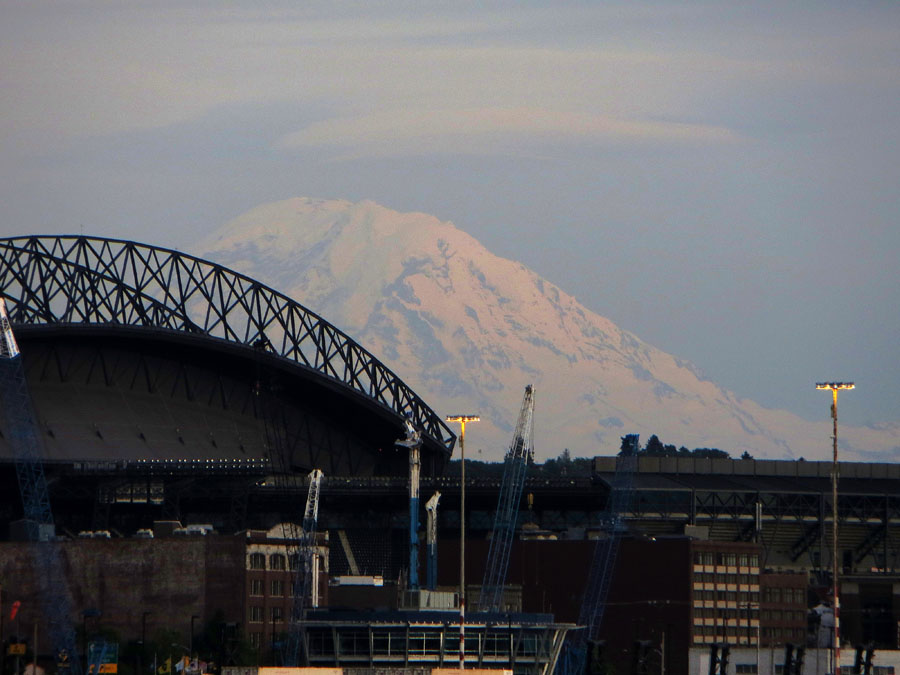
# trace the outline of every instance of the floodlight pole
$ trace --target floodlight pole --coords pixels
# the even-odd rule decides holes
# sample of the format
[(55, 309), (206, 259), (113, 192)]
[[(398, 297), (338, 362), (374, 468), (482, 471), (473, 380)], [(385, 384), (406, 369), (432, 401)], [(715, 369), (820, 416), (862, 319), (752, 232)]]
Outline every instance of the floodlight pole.
[(460, 611), (459, 646), (459, 670), (465, 670), (465, 646), (464, 642), (465, 608), (465, 459), (464, 450), (465, 428), (466, 423), (480, 421), (480, 417), (476, 415), (455, 415), (446, 417), (446, 422), (457, 422), (461, 424), (460, 443), (461, 471), (460, 514), (460, 583), (459, 606)]
[(838, 453), (838, 427), (837, 404), (839, 390), (852, 390), (856, 386), (851, 382), (822, 382), (816, 384), (816, 389), (832, 391), (833, 400), (831, 411), (833, 422), (833, 460), (831, 476), (832, 490), (832, 559), (833, 591), (833, 616), (834, 622), (832, 644), (832, 666), (834, 675), (840, 675), (840, 619), (838, 544), (838, 478), (839, 474)]

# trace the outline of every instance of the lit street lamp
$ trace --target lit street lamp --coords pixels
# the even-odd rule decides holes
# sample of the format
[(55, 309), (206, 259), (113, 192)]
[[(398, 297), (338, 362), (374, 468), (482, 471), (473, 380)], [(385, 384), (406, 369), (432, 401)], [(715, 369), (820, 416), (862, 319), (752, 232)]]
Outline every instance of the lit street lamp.
[(460, 443), (461, 471), (460, 534), (460, 641), (459, 666), (460, 670), (464, 670), (464, 634), (465, 612), (465, 457), (464, 450), (465, 426), (467, 422), (480, 422), (480, 417), (476, 415), (453, 415), (446, 418), (446, 422), (456, 422), (461, 424)]
[(834, 675), (840, 675), (840, 645), (839, 612), (840, 606), (838, 584), (839, 573), (838, 562), (838, 479), (839, 468), (838, 461), (838, 427), (837, 404), (839, 390), (852, 390), (856, 386), (851, 382), (821, 382), (816, 384), (816, 390), (831, 390), (833, 397), (831, 412), (833, 423), (833, 460), (831, 476), (832, 488), (832, 564), (833, 586), (833, 611), (834, 621), (832, 645), (832, 664)]

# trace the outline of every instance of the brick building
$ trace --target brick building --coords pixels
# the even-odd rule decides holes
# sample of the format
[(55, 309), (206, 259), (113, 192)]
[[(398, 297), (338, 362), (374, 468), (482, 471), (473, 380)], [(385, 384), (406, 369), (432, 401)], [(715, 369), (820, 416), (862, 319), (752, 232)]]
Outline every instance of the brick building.
[[(293, 602), (298, 561), (296, 554), (288, 554), (281, 525), (267, 532), (253, 531), (247, 532), (245, 571), (246, 569), (243, 621), (245, 635), (252, 646), (264, 651), (288, 630)], [(328, 578), (328, 533), (323, 533), (319, 538), (314, 567), (316, 581), (310, 590), (307, 607), (315, 607), (327, 604)]]

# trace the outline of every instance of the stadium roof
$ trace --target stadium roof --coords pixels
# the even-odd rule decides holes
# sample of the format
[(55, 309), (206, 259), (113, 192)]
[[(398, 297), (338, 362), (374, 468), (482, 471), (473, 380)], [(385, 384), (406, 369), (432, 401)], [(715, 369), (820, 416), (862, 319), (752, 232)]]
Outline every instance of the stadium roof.
[[(176, 251), (127, 241), (79, 236), (31, 236), (0, 239), (0, 293), (6, 298), (13, 327), (20, 339), (39, 416), (47, 425), (49, 444), (59, 446), (58, 429), (78, 426), (70, 411), (83, 402), (79, 396), (86, 386), (98, 405), (111, 407), (104, 424), (128, 416), (131, 426), (155, 425), (152, 407), (141, 409), (147, 394), (156, 395), (157, 418), (182, 416), (171, 440), (173, 453), (190, 444), (180, 425), (192, 426), (195, 419), (180, 402), (197, 403), (198, 398), (220, 399), (215, 415), (205, 422), (211, 437), (220, 432), (224, 417), (245, 417), (238, 432), (250, 446), (257, 426), (250, 419), (264, 417), (245, 383), (271, 373), (273, 398), (295, 397), (287, 404), (279, 400), (274, 413), (264, 421), (268, 431), (273, 417), (296, 418), (298, 405), (321, 419), (285, 430), (295, 445), (301, 435), (321, 435), (320, 420), (332, 431), (346, 426), (357, 441), (331, 438), (317, 443), (351, 453), (369, 423), (383, 428), (373, 433), (372, 452), (392, 449), (393, 439), (402, 435), (403, 419), (409, 417), (423, 435), (423, 454), (441, 465), (450, 456), (456, 437), (442, 419), (385, 365), (346, 334), (299, 303), (253, 279), (216, 264)], [(93, 439), (112, 440), (94, 423)], [(160, 404), (158, 391), (169, 388), (172, 399)], [(135, 381), (146, 379), (144, 391), (135, 394)], [(42, 413), (64, 415), (53, 425)], [(341, 472), (352, 472), (353, 461), (341, 463)], [(83, 432), (72, 443), (88, 443)], [(146, 442), (145, 429), (132, 434)], [(123, 403), (122, 386), (132, 388)], [(96, 452), (97, 442), (84, 452)]]

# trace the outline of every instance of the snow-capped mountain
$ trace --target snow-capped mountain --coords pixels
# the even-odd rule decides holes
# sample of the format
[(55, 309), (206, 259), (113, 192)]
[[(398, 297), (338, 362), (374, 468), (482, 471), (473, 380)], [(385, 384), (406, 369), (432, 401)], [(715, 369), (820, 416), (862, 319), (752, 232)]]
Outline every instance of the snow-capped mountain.
[[(556, 456), (565, 448), (578, 457), (614, 453), (625, 433), (656, 434), (667, 444), (721, 448), (736, 457), (746, 450), (755, 457), (826, 459), (830, 445), (830, 423), (813, 422), (739, 398), (701, 376), (692, 364), (659, 350), (582, 306), (571, 296), (518, 263), (495, 256), (473, 238), (450, 223), (422, 213), (399, 213), (374, 203), (298, 198), (262, 205), (236, 218), (193, 247), (194, 252), (273, 286), (343, 329), (408, 383), (439, 414), (478, 413), (483, 420), (467, 432), (468, 455), (474, 459), (500, 460), (510, 441), (526, 383), (535, 385), (535, 447), (538, 460)], [(875, 428), (841, 428), (841, 445), (847, 459), (891, 461), (900, 456), (900, 425), (890, 424)]]

